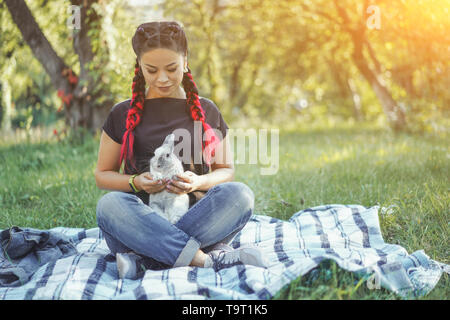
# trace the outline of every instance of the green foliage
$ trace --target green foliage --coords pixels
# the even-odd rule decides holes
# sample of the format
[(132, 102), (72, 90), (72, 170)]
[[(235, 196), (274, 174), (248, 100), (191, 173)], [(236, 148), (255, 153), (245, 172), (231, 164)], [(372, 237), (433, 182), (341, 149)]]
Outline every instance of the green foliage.
[(305, 299), (310, 300), (315, 300), (319, 299), (328, 300), (358, 299), (365, 300), (393, 300), (400, 299), (396, 295), (383, 288), (376, 290), (372, 290), (368, 289), (366, 283), (367, 279), (358, 277), (353, 273), (340, 269), (338, 265), (332, 260), (325, 260), (317, 267), (303, 276), (301, 276), (294, 280), (287, 286), (278, 292), (274, 299), (291, 300), (301, 300)]
[[(28, 119), (32, 119), (31, 126), (39, 125), (44, 126), (52, 124), (58, 119), (62, 118), (61, 114), (55, 113), (60, 103), (49, 77), (46, 73), (22, 38), (20, 31), (14, 23), (6, 6), (2, 5), (0, 9), (1, 22), (0, 27), (0, 68), (2, 75), (1, 81), (7, 81), (12, 88), (12, 123), (13, 127), (23, 128)], [(77, 57), (69, 50), (65, 49), (64, 41), (67, 37), (67, 29), (64, 18), (66, 6), (50, 4), (43, 6), (37, 1), (28, 3), (33, 14), (48, 39), (57, 52), (59, 54), (70, 62), (70, 55)], [(0, 104), (5, 108), (4, 101), (0, 100)]]
[[(386, 117), (372, 87), (356, 68), (352, 57), (353, 43), (346, 28), (365, 25), (368, 14), (361, 0), (340, 0), (350, 19), (347, 25), (342, 23), (333, 1), (259, 1), (167, 0), (154, 6), (154, 10), (162, 10), (165, 19), (175, 19), (185, 26), (190, 50), (188, 59), (201, 95), (211, 98), (220, 108), (226, 119), (246, 118), (275, 123), (292, 123), (292, 120), (314, 121), (329, 117), (377, 122)], [(445, 9), (448, 4), (447, 0), (421, 1), (376, 2), (381, 14), (381, 29), (364, 29), (366, 40), (374, 52), (363, 51), (368, 65), (383, 80), (394, 99), (405, 110), (409, 129), (413, 132), (448, 132), (450, 94), (447, 88), (450, 84), (449, 25)], [(89, 94), (103, 93), (94, 100), (99, 104), (107, 100), (120, 101), (130, 97), (135, 60), (130, 41), (137, 25), (143, 21), (136, 18), (142, 9), (130, 6), (121, 0), (94, 2), (88, 14), (89, 35), (95, 58), (86, 68), (94, 84)], [(0, 69), (4, 75), (3, 79), (13, 86), (13, 125), (18, 126), (25, 120), (28, 108), (32, 107), (33, 119), (31, 125), (49, 125), (62, 118), (62, 113), (55, 112), (61, 104), (49, 79), (23, 40), (3, 3), (0, 7), (1, 22), (0, 45)], [(66, 0), (27, 2), (35, 18), (54, 49), (76, 73), (80, 73), (78, 58), (72, 47), (73, 31), (65, 24), (71, 13), (66, 10), (71, 2)], [(355, 98), (361, 102), (361, 111), (356, 110)], [(353, 89), (348, 86), (349, 80), (353, 83)]]
[[(63, 112), (56, 112), (62, 103), (44, 69), (34, 57), (30, 49), (23, 40), (19, 30), (12, 20), (6, 6), (0, 6), (1, 21), (0, 44), (0, 69), (2, 73), (2, 81), (8, 81), (9, 85), (14, 88), (11, 99), (13, 103), (12, 118), (13, 129), (21, 126), (27, 118), (31, 107), (33, 118), (31, 126), (44, 126), (55, 125), (58, 120), (63, 119)], [(115, 100), (128, 98), (131, 91), (131, 85), (134, 68), (133, 56), (130, 41), (134, 28), (132, 15), (124, 11), (122, 1), (109, 1), (107, 5), (94, 4), (90, 12), (91, 18), (89, 33), (94, 54), (94, 59), (86, 68), (93, 80), (94, 86), (90, 94), (95, 95), (101, 90), (110, 94), (98, 97), (94, 102), (100, 104), (108, 98)], [(37, 22), (52, 46), (57, 53), (76, 74), (80, 75), (80, 67), (77, 55), (74, 51), (72, 46), (74, 34), (79, 31), (67, 27), (67, 21), (72, 14), (68, 8), (72, 2), (65, 0), (59, 0), (50, 2), (26, 2)], [(4, 109), (4, 103), (0, 100), (0, 111)]]
[[(373, 89), (359, 73), (352, 60), (353, 44), (345, 28), (367, 23), (362, 19), (369, 18), (361, 0), (345, 0), (344, 6), (351, 20), (348, 25), (342, 24), (333, 1), (235, 1), (215, 6), (216, 1), (200, 0), (187, 3), (180, 0), (167, 0), (164, 5), (165, 13), (184, 24), (190, 37), (191, 59), (201, 90), (216, 100), (227, 117), (245, 116), (249, 118), (274, 119), (273, 123), (288, 123), (297, 118), (314, 120), (331, 116), (347, 119), (356, 117), (352, 94), (347, 85), (349, 79), (353, 80), (357, 94), (361, 102), (361, 116), (368, 121), (378, 121), (385, 116)], [(434, 1), (431, 6), (427, 1), (410, 2), (378, 2), (381, 14), (381, 30), (365, 29), (366, 38), (373, 49), (376, 61), (365, 52), (370, 66), (386, 83), (394, 98), (406, 110), (410, 130), (416, 132), (448, 132), (448, 123), (445, 111), (449, 103), (448, 86), (449, 78), (448, 25), (445, 12), (446, 1)], [(300, 100), (308, 101), (305, 107), (298, 107)], [(212, 77), (208, 73), (209, 69), (216, 71)]]

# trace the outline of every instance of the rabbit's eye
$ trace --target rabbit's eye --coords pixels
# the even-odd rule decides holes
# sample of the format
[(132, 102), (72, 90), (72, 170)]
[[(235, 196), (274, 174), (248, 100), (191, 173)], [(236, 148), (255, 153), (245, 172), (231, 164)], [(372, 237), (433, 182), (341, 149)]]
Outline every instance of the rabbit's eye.
[(170, 157), (169, 156), (169, 154), (166, 154), (166, 158)]

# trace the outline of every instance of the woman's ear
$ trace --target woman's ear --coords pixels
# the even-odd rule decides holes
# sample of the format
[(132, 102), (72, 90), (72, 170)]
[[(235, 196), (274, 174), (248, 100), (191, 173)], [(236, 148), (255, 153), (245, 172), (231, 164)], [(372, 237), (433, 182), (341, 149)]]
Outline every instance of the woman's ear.
[(187, 57), (185, 56), (183, 60), (184, 62), (184, 66), (183, 71), (184, 73), (188, 72), (187, 67)]

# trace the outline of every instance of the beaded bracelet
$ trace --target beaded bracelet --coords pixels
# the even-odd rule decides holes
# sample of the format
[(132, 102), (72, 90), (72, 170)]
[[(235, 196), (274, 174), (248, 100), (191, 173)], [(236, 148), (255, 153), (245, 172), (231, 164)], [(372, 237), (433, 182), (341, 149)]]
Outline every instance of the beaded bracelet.
[(139, 192), (139, 191), (134, 184), (134, 178), (139, 174), (133, 174), (129, 179), (129, 184), (132, 189), (135, 193)]

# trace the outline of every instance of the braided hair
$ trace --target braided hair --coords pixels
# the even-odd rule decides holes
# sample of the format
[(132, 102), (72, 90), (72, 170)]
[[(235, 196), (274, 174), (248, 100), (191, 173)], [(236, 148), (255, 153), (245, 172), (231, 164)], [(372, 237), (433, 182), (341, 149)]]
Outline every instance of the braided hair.
[[(145, 99), (145, 79), (139, 64), (139, 59), (143, 54), (149, 50), (157, 48), (166, 48), (187, 56), (188, 51), (186, 35), (182, 27), (176, 21), (162, 21), (160, 22), (152, 22), (141, 24), (137, 29), (132, 39), (132, 46), (136, 55), (135, 74), (132, 85), (132, 96), (129, 109), (126, 120), (126, 130), (123, 136), (119, 162), (120, 167), (124, 161), (126, 172), (129, 163), (137, 170), (133, 156), (134, 130), (140, 122), (142, 117)], [(202, 140), (202, 153), (207, 165), (210, 166), (211, 159), (215, 154), (214, 150), (219, 141), (214, 131), (206, 121), (205, 113), (200, 103), (197, 87), (193, 79), (191, 71), (187, 66), (187, 72), (184, 72), (182, 82), (183, 87), (186, 94), (186, 100), (190, 115), (193, 121), (201, 121), (205, 136)]]

